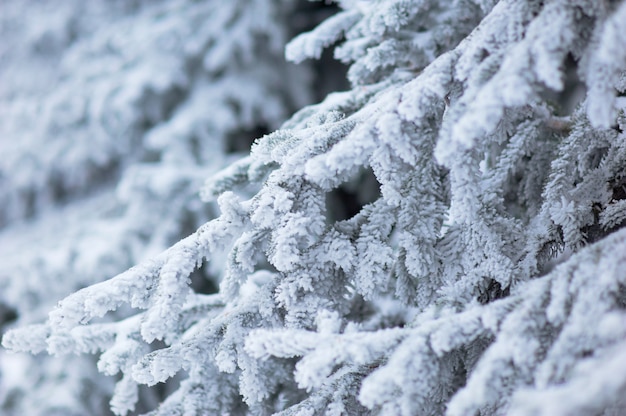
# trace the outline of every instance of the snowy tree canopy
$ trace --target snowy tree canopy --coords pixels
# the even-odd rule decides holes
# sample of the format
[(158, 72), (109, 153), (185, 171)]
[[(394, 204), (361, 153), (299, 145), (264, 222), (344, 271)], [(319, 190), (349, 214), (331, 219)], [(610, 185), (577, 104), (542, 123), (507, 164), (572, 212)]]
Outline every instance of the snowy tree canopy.
[[(44, 322), (25, 315), (3, 338), (3, 346), (15, 351), (96, 354), (98, 371), (117, 379), (109, 407), (120, 416), (139, 410), (141, 386), (171, 386), (165, 398), (157, 397), (150, 415), (271, 414), (286, 415), (498, 415), (614, 415), (626, 412), (626, 229), (626, 30), (626, 1), (522, 0), (344, 0), (337, 12), (284, 46), (283, 39), (295, 29), (294, 1), (242, 0), (225, 4), (209, 1), (144, 6), (125, 20), (130, 46), (121, 49), (119, 66), (97, 62), (108, 55), (102, 51), (123, 28), (104, 26), (91, 55), (77, 47), (66, 55), (71, 68), (62, 79), (60, 98), (46, 100), (54, 124), (57, 101), (85, 93), (82, 103), (99, 97), (77, 87), (82, 82), (102, 87), (108, 104), (79, 106), (81, 118), (58, 127), (42, 125), (27, 148), (15, 147), (0, 167), (9, 174), (0, 191), (8, 202), (2, 214), (9, 222), (27, 212), (49, 213), (61, 194), (86, 195), (99, 175), (93, 156), (113, 159), (121, 180), (116, 188), (125, 228), (144, 223), (154, 187), (186, 192), (186, 197), (156, 197), (162, 206), (141, 230), (149, 240), (172, 228), (183, 238), (181, 211), (206, 209), (216, 200), (220, 215), (197, 226), (196, 231), (176, 242), (162, 238), (131, 259), (137, 265), (106, 280), (98, 273), (61, 301)], [(347, 67), (348, 90), (333, 92), (316, 105), (304, 106), (310, 95), (308, 67), (296, 69), (277, 58), (279, 54), (296, 63), (321, 58), (327, 49)], [(271, 133), (259, 133), (248, 156), (208, 158), (216, 144), (238, 140), (231, 132), (252, 131), (261, 124)], [(164, 33), (187, 46), (182, 57), (146, 41), (145, 33)], [(76, 138), (108, 126), (108, 116), (116, 120), (104, 150)], [(154, 183), (137, 181), (137, 169), (151, 160), (157, 170)], [(11, 111), (24, 111), (20, 99), (25, 86), (5, 93)], [(200, 271), (220, 286), (216, 294), (199, 289), (195, 282)], [(111, 246), (124, 251), (132, 232), (126, 231)], [(100, 239), (117, 234), (106, 226), (116, 220), (104, 217)], [(207, 177), (201, 189), (202, 206), (193, 196), (198, 177)], [(58, 144), (77, 153), (39, 151)], [(159, 69), (150, 59), (165, 61), (171, 71)], [(302, 108), (279, 127), (290, 108)], [(21, 134), (23, 125), (11, 126), (6, 134)], [(19, 295), (4, 301), (18, 309)], [(117, 73), (137, 65), (136, 75)], [(89, 242), (72, 239), (72, 248)]]

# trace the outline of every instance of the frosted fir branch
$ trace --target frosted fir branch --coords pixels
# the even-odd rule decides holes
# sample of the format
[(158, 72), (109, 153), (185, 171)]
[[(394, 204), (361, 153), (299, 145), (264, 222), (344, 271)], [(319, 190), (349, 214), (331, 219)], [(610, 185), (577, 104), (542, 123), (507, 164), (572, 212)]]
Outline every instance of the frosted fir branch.
[[(321, 155), (316, 155), (308, 161), (304, 167), (306, 176), (308, 180), (319, 185), (325, 189), (332, 189), (353, 175), (362, 166), (366, 164), (368, 157), (374, 149), (375, 143), (371, 135), (371, 128), (368, 124), (358, 127), (349, 134), (326, 153)], [(349, 156), (355, 153), (356, 159)]]
[[(548, 87), (557, 90), (562, 88), (559, 79), (561, 72), (560, 67), (567, 54), (578, 43), (586, 40), (576, 38), (578, 32), (574, 29), (580, 22), (575, 19), (576, 14), (575, 7), (567, 2), (555, 2), (540, 10), (535, 11), (539, 13), (527, 27), (517, 26), (515, 32), (509, 33), (510, 38), (504, 37), (505, 41), (494, 50), (492, 45), (486, 46), (482, 41), (500, 25), (513, 24), (527, 19), (533, 8), (526, 5), (519, 7), (513, 7), (507, 2), (501, 2), (482, 24), (487, 30), (469, 39), (458, 48), (461, 53), (457, 75), (459, 80), (464, 81), (466, 76), (462, 69), (467, 65), (495, 65), (493, 70), (489, 70), (485, 80), (471, 83), (467, 91), (460, 99), (457, 110), (461, 115), (454, 118), (453, 128), (448, 134), (464, 148), (472, 147), (475, 138), (491, 134), (501, 120), (506, 108), (519, 108), (525, 105), (532, 105), (536, 102), (541, 88), (538, 83), (547, 83)], [(443, 162), (454, 145), (445, 134), (438, 145), (436, 155)], [(484, 63), (477, 62), (481, 46), (486, 57), (482, 57)], [(516, 12), (512, 16), (509, 12), (510, 8)], [(507, 49), (507, 43), (514, 46)], [(590, 17), (595, 17), (593, 10)], [(494, 63), (489, 61), (496, 58)]]
[(281, 130), (290, 130), (320, 126), (327, 123), (337, 122), (361, 109), (357, 103), (366, 102), (385, 88), (388, 84), (384, 84), (376, 85), (340, 92), (333, 92), (326, 96), (322, 102), (304, 107), (298, 111), (288, 120), (281, 126)]
[(311, 392), (306, 399), (274, 415), (279, 416), (291, 416), (315, 414), (323, 413), (327, 415), (334, 415), (338, 416), (348, 411), (355, 411), (361, 414), (365, 414), (368, 410), (355, 400), (352, 394), (353, 389), (358, 386), (363, 377), (363, 371), (359, 368), (354, 367), (350, 368), (342, 368), (338, 370), (319, 388)]
[[(520, 221), (509, 215), (502, 206), (503, 200), (497, 197), (500, 190), (494, 189), (485, 190), (480, 165), (470, 162), (474, 159), (471, 153), (458, 154), (451, 168), (449, 176), (451, 191), (449, 214), (455, 222), (436, 245), (443, 258), (455, 258), (454, 262), (446, 262), (442, 267), (442, 279), (439, 292), (444, 298), (454, 302), (464, 303), (475, 297), (483, 298), (479, 293), (488, 287), (493, 280), (504, 290), (520, 278), (516, 270), (517, 263), (524, 255), (511, 247), (522, 248), (523, 235)], [(487, 296), (487, 301), (492, 300), (491, 296)]]
[(298, 63), (308, 58), (319, 58), (323, 50), (341, 38), (345, 32), (361, 19), (361, 14), (357, 11), (343, 11), (326, 20), (315, 28), (312, 32), (299, 35), (287, 45), (285, 53), (287, 60)]
[(316, 346), (319, 335), (315, 333), (306, 331), (294, 331), (286, 334), (282, 333), (269, 333), (263, 330), (258, 330), (251, 333), (245, 345), (246, 351), (256, 358), (268, 358), (270, 355), (283, 358), (299, 356), (303, 355), (311, 350)]
[[(232, 398), (236, 395), (236, 389), (237, 381), (235, 377), (226, 378), (223, 374), (217, 373), (216, 369), (206, 368), (200, 372), (194, 373), (190, 379), (182, 380), (180, 388), (167, 397), (154, 411), (147, 413), (147, 415), (154, 416), (162, 416), (192, 414), (213, 414), (218, 413), (227, 409), (237, 409), (237, 401)], [(215, 383), (216, 378), (221, 379), (219, 384)]]
[[(117, 322), (76, 326), (67, 330), (58, 328), (54, 328), (47, 338), (48, 352), (53, 354), (84, 353), (93, 353), (104, 351), (110, 352), (112, 348), (116, 348), (119, 341), (128, 338), (140, 338), (140, 329), (146, 313), (135, 315)], [(224, 306), (223, 299), (218, 295), (205, 296), (193, 294), (184, 304), (177, 322), (176, 333), (183, 333), (199, 321), (215, 314)], [(107, 370), (107, 374), (115, 374), (120, 368), (116, 366), (115, 370)], [(126, 355), (123, 351), (120, 355)]]
[[(508, 143), (504, 144), (500, 154), (496, 157), (492, 157), (484, 161), (484, 165), (481, 169), (486, 177), (483, 184), (485, 190), (490, 189), (499, 190), (497, 192), (501, 192), (500, 190), (505, 190), (509, 185), (508, 181), (523, 158), (528, 156), (535, 143), (542, 140), (540, 136), (543, 132), (542, 126), (543, 122), (541, 119), (533, 119), (519, 124)], [(552, 118), (545, 123), (548, 128), (552, 128), (550, 124), (552, 120)]]
[[(276, 321), (273, 316), (263, 312), (268, 289), (262, 286), (256, 288), (256, 296), (241, 304), (221, 307), (221, 296), (216, 295), (201, 300), (201, 306), (211, 307), (208, 313), (198, 315), (199, 320), (188, 328), (183, 328), (176, 339), (171, 338), (170, 346), (133, 358), (125, 372), (131, 373), (134, 380), (139, 383), (151, 385), (165, 381), (182, 369), (186, 370), (192, 379), (208, 367), (216, 366), (219, 371), (219, 378), (225, 378), (225, 374), (238, 373), (243, 369), (242, 384), (244, 379), (251, 386), (258, 386), (258, 378), (262, 374), (254, 361), (247, 366), (243, 366), (241, 351), (242, 336), (263, 322), (267, 325)], [(265, 387), (254, 387), (256, 391), (253, 396), (252, 390), (247, 390), (252, 403), (267, 397), (273, 385), (265, 383)], [(181, 315), (184, 317), (195, 311), (195, 304), (187, 304)], [(268, 283), (267, 276), (261, 278), (260, 274), (254, 278), (260, 284)], [(284, 371), (276, 367), (275, 371)], [(277, 378), (276, 383), (281, 382)]]
[(618, 200), (613, 203), (611, 203), (604, 209), (600, 215), (599, 223), (603, 228), (605, 230), (611, 230), (623, 224), (626, 219), (625, 209), (626, 207), (626, 201), (622, 200)]
[(513, 398), (511, 415), (563, 415), (575, 413), (593, 413), (618, 414), (623, 411), (626, 405), (621, 397), (626, 385), (623, 377), (614, 369), (626, 367), (626, 355), (623, 350), (626, 346), (623, 342), (613, 347), (601, 358), (591, 357), (573, 373), (571, 381), (564, 385), (555, 385), (545, 389), (520, 389)]
[(111, 409), (115, 415), (125, 415), (134, 410), (139, 397), (139, 391), (138, 386), (134, 380), (132, 380), (130, 376), (124, 375), (120, 381), (116, 384), (112, 398), (110, 402)]
[[(616, 254), (623, 249), (626, 235), (622, 230), (580, 252), (558, 267), (548, 276), (520, 287), (516, 295), (524, 299), (520, 306), (504, 321), (493, 345), (489, 347), (465, 386), (451, 401), (448, 409), (453, 414), (465, 414), (472, 409), (485, 408), (502, 405), (503, 395), (510, 398), (511, 393), (510, 379), (517, 379), (519, 383), (531, 383), (533, 390), (539, 392), (557, 385), (567, 385), (571, 382), (577, 383), (573, 369), (587, 366), (584, 359), (580, 360), (586, 349), (593, 350), (598, 363), (613, 359), (612, 348), (622, 342), (624, 330), (617, 322), (623, 322), (624, 314), (620, 305), (620, 288), (624, 284), (617, 271), (623, 256)], [(522, 415), (526, 413), (522, 410), (530, 408), (541, 409), (539, 414), (548, 414), (547, 402), (516, 402)], [(532, 349), (515, 347), (516, 339), (527, 336), (533, 337)], [(571, 406), (581, 412), (590, 400), (589, 396)], [(566, 302), (562, 290), (566, 288), (572, 295)], [(593, 334), (587, 333), (589, 325), (594, 326)], [(517, 407), (510, 407), (511, 412), (519, 411)]]
[(391, 221), (393, 210), (383, 205), (374, 203), (378, 206), (372, 206), (367, 221), (361, 226), (355, 242), (356, 257), (354, 262), (355, 266), (353, 283), (357, 291), (367, 299), (371, 299), (388, 289), (394, 257), (394, 251), (389, 241), (393, 225)]
[[(117, 335), (114, 344), (103, 353), (98, 361), (98, 370), (107, 375), (113, 376), (120, 372), (124, 374), (130, 374), (130, 370), (137, 360), (149, 353), (150, 349), (147, 345), (141, 342), (139, 332), (136, 328), (133, 332), (126, 334), (122, 333)], [(122, 383), (126, 384), (130, 381), (127, 380)]]
[(157, 278), (159, 270), (165, 262), (167, 256), (165, 252), (158, 260), (148, 262), (127, 271), (109, 281), (105, 282), (83, 289), (60, 302), (57, 309), (50, 314), (50, 323), (63, 327), (71, 327), (80, 324), (85, 324), (95, 317), (100, 317), (110, 311), (115, 310), (122, 304), (127, 303), (134, 307), (141, 307), (146, 308), (149, 304), (149, 299), (156, 288), (154, 284)]
[(620, 28), (620, 24), (626, 16), (626, 4), (621, 3), (606, 20), (602, 25), (598, 25), (594, 35), (595, 39), (590, 46), (589, 56), (586, 62), (585, 74), (589, 88), (587, 110), (591, 123), (597, 127), (608, 128), (613, 122), (617, 113), (616, 86), (626, 67), (626, 54), (623, 49), (626, 44), (626, 36)]
[(371, 33), (379, 35), (389, 32), (397, 32), (408, 25), (418, 14), (426, 12), (431, 7), (436, 7), (435, 2), (420, 0), (415, 1), (399, 0), (392, 0), (381, 5), (381, 9), (373, 8), (369, 9), (365, 15), (361, 25), (368, 29)]
[[(417, 73), (440, 55), (456, 47), (460, 42), (484, 16), (493, 5), (480, 10), (471, 2), (458, 1), (452, 2), (443, 7), (435, 2), (418, 0), (414, 1), (400, 0), (380, 3), (378, 7), (364, 6), (365, 2), (358, 2), (353, 7), (363, 12), (363, 19), (347, 33), (345, 42), (335, 49), (335, 56), (345, 62), (353, 62), (348, 73), (348, 78), (353, 85), (371, 84), (386, 78), (391, 74), (406, 72)], [(397, 53), (406, 48), (406, 54)]]
[(273, 163), (278, 163), (289, 170), (301, 167), (302, 163), (313, 156), (324, 152), (337, 143), (338, 139), (344, 136), (352, 130), (359, 119), (351, 115), (355, 110), (355, 100), (359, 101), (368, 100), (380, 90), (382, 86), (357, 92), (351, 91), (346, 93), (330, 95), (325, 101), (318, 105), (305, 108), (284, 125), (282, 129), (255, 141), (251, 151), (255, 166), (267, 166), (278, 167)]
[(256, 184), (260, 183), (267, 178), (268, 174), (278, 167), (274, 162), (263, 160), (260, 158), (244, 157), (234, 162), (226, 168), (208, 177), (205, 181), (200, 192), (200, 196), (203, 201), (208, 202), (214, 201), (221, 195), (227, 192), (248, 191), (251, 184)]
[[(227, 300), (234, 301), (239, 297), (245, 298), (245, 290), (244, 286), (255, 287), (258, 282), (256, 277), (265, 271), (260, 270), (255, 273), (255, 268), (262, 259), (260, 251), (266, 248), (270, 234), (266, 229), (261, 231), (256, 231), (244, 232), (241, 236), (235, 243), (229, 255), (226, 267), (226, 272), (220, 286), (220, 291)], [(264, 281), (267, 279), (261, 278), (260, 281)]]
[(74, 327), (68, 332), (59, 332), (53, 330), (47, 339), (47, 346), (48, 353), (56, 355), (69, 354), (73, 353), (75, 354), (86, 353), (93, 354), (105, 351), (112, 346), (121, 328), (127, 326), (126, 320), (119, 323), (111, 323)]
[[(70, 328), (79, 324), (85, 324), (94, 318), (103, 316), (107, 312), (115, 310), (122, 304), (128, 304), (132, 307), (143, 309), (151, 308), (151, 318), (142, 324), (146, 331), (144, 335), (151, 339), (163, 337), (168, 331), (156, 330), (166, 321), (166, 326), (176, 325), (177, 316), (189, 293), (187, 277), (203, 260), (211, 250), (217, 250), (217, 241), (223, 244), (232, 231), (241, 225), (240, 208), (234, 206), (239, 202), (231, 195), (223, 195), (219, 201), (224, 211), (224, 216), (207, 224), (197, 232), (179, 242), (158, 256), (117, 276), (110, 280), (81, 290), (60, 302), (58, 308), (50, 314), (50, 324), (60, 328)], [(150, 319), (155, 320), (153, 326)]]
[(7, 348), (17, 352), (30, 352), (36, 354), (47, 350), (46, 338), (50, 335), (50, 326), (47, 324), (39, 324), (37, 325), (32, 325), (26, 328), (20, 328), (10, 331), (3, 335), (2, 340), (2, 345)]
[(330, 376), (336, 366), (348, 363), (359, 365), (371, 364), (381, 358), (388, 349), (398, 343), (406, 336), (406, 332), (401, 329), (391, 329), (369, 333), (327, 334), (305, 331), (275, 331), (259, 330), (249, 333), (245, 345), (246, 351), (256, 358), (265, 359), (271, 356), (283, 358), (298, 357), (304, 357), (296, 367), (296, 378), (301, 388), (310, 389), (320, 387)]
[[(588, 239), (592, 242), (596, 237), (588, 233), (598, 226), (596, 216), (600, 206), (607, 207), (612, 203), (613, 191), (610, 186), (611, 178), (621, 170), (621, 162), (616, 161), (624, 152), (621, 142), (615, 140), (617, 132), (604, 130), (600, 131), (594, 130), (585, 118), (578, 118), (573, 127), (571, 133), (560, 146), (559, 151), (562, 156), (556, 158), (552, 163), (551, 174), (544, 193), (544, 209), (548, 218), (561, 227), (565, 243), (571, 248), (584, 244)], [(580, 152), (581, 158), (572, 158), (563, 152)], [(575, 186), (567, 185), (573, 177), (579, 178)], [(589, 137), (595, 138), (592, 145), (586, 144)], [(561, 211), (556, 210), (557, 206), (563, 207)], [(562, 191), (568, 189), (567, 194)]]
[(148, 342), (158, 339), (162, 339), (176, 327), (179, 314), (190, 290), (188, 287), (190, 274), (201, 264), (206, 253), (200, 243), (196, 242), (191, 243), (180, 247), (168, 258), (159, 272), (158, 287), (154, 295), (154, 299), (151, 303), (150, 308), (147, 312), (142, 323), (142, 337)]
[[(409, 83), (405, 93), (400, 93), (400, 88), (390, 88), (386, 93), (376, 96), (371, 104), (346, 119), (358, 121), (358, 128), (344, 133), (345, 137), (326, 152), (306, 162), (305, 170), (307, 178), (327, 188), (331, 188), (344, 181), (360, 166), (372, 164), (372, 159), (379, 140), (394, 147), (394, 153), (408, 163), (414, 163), (419, 151), (420, 144), (417, 140), (414, 144), (398, 138), (406, 137), (396, 129), (410, 129), (409, 134), (413, 134), (414, 125), (430, 128), (428, 119), (444, 108), (432, 104), (433, 92), (437, 100), (443, 101), (447, 84), (441, 85), (441, 76), (437, 71), (440, 67), (436, 64), (432, 71), (427, 71), (414, 82)], [(396, 107), (405, 103), (411, 106), (403, 107), (400, 117), (396, 112)], [(419, 136), (420, 131), (419, 126), (415, 135)], [(415, 100), (419, 97), (420, 101), (415, 106)], [(415, 123), (409, 127), (406, 122)], [(445, 57), (442, 61), (449, 62)]]
[(171, 346), (150, 352), (146, 351), (139, 356), (135, 356), (133, 360), (129, 362), (129, 368), (124, 370), (132, 375), (133, 380), (137, 383), (144, 384), (150, 386), (166, 381), (177, 373), (182, 369), (190, 369), (191, 366), (199, 366), (209, 360), (210, 357), (197, 361), (200, 357), (194, 357), (196, 361), (190, 360), (190, 353), (184, 350), (189, 347), (196, 348), (201, 344), (200, 340), (204, 341), (206, 346), (209, 342), (214, 343), (217, 338), (214, 333), (218, 332), (213, 327), (211, 332), (199, 325), (200, 328), (195, 329), (192, 335), (187, 334), (188, 341), (182, 342), (178, 342)]
[(180, 352), (175, 349), (161, 349), (144, 356), (141, 359), (138, 363), (133, 366), (132, 371), (132, 377), (136, 382), (150, 386), (160, 382), (164, 382), (176, 374), (185, 365), (182, 359)]

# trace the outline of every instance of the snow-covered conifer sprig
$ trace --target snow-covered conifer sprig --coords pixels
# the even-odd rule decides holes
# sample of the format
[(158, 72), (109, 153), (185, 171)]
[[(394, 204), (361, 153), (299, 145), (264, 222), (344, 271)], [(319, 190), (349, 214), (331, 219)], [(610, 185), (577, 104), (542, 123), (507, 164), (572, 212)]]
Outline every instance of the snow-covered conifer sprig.
[[(203, 226), (195, 233), (179, 242), (155, 258), (134, 267), (110, 280), (82, 289), (59, 303), (58, 307), (50, 315), (50, 322), (53, 326), (61, 328), (70, 328), (80, 324), (86, 324), (94, 318), (104, 316), (107, 312), (116, 310), (121, 304), (127, 304), (134, 308), (149, 309), (158, 316), (153, 325), (158, 326), (166, 321), (174, 325), (178, 319), (177, 312), (182, 306), (190, 292), (187, 287), (189, 275), (209, 255), (210, 251), (222, 246), (241, 228), (243, 217), (237, 198), (230, 194), (223, 194), (218, 202), (223, 211), (223, 216)], [(142, 324), (146, 341), (150, 342), (156, 338), (161, 339), (165, 334), (160, 330), (153, 335), (151, 331), (152, 320), (147, 318)]]
[(383, 80), (393, 73), (406, 71), (417, 73), (429, 64), (437, 56), (455, 47), (493, 6), (485, 3), (478, 7), (474, 1), (454, 1), (444, 6), (435, 1), (413, 0), (396, 0), (385, 2), (341, 2), (346, 10), (334, 16), (321, 24), (313, 31), (300, 35), (287, 46), (287, 58), (295, 62), (299, 62), (307, 58), (318, 58), (324, 48), (340, 40), (345, 35), (345, 39), (335, 50), (335, 57), (351, 65), (348, 76), (353, 85), (372, 84)]
[(323, 49), (331, 45), (340, 39), (344, 35), (345, 31), (354, 25), (361, 17), (359, 12), (355, 10), (341, 12), (329, 18), (315, 28), (313, 33), (301, 35), (289, 43), (285, 53), (288, 60), (298, 63), (308, 58), (320, 58)]

